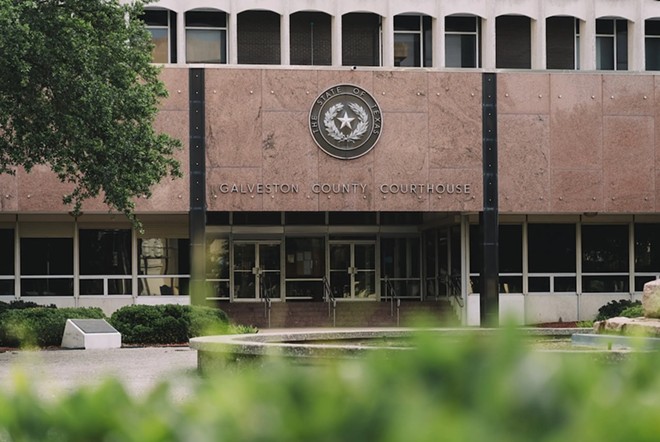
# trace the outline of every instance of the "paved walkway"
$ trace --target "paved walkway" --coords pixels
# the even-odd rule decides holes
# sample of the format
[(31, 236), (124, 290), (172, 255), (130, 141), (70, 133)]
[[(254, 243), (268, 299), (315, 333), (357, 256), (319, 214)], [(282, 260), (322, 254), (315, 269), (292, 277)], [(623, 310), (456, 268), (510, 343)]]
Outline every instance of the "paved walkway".
[(8, 351), (0, 353), (0, 391), (10, 391), (15, 388), (17, 377), (24, 374), (32, 385), (46, 398), (73, 391), (80, 386), (93, 386), (110, 376), (120, 379), (128, 392), (137, 396), (146, 394), (162, 381), (170, 381), (173, 398), (186, 398), (191, 392), (198, 379), (197, 372), (197, 352), (187, 347), (147, 347), (143, 348), (126, 348), (106, 350), (78, 350)]

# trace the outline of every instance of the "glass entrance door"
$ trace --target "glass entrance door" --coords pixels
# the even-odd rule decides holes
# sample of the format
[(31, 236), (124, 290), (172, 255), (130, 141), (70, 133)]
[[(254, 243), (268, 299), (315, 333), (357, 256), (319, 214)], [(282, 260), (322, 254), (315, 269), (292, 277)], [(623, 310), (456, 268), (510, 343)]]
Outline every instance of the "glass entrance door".
[(330, 244), (330, 269), (330, 284), (335, 297), (347, 299), (369, 299), (376, 300), (376, 287), (375, 242), (338, 242)]
[(269, 298), (280, 298), (280, 242), (234, 242), (233, 288), (233, 300), (249, 300)]

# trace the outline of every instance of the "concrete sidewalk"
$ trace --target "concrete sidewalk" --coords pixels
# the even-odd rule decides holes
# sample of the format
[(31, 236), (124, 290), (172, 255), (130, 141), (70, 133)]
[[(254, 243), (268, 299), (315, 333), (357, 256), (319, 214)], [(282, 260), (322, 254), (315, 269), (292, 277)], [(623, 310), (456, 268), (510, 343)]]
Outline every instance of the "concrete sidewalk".
[(7, 351), (0, 354), (0, 389), (11, 392), (15, 387), (19, 374), (24, 374), (32, 385), (46, 398), (68, 393), (82, 386), (95, 386), (108, 377), (118, 378), (130, 394), (137, 396), (145, 395), (162, 381), (169, 381), (173, 399), (188, 397), (199, 380), (197, 373), (197, 352), (187, 347), (143, 347), (102, 350), (67, 350)]

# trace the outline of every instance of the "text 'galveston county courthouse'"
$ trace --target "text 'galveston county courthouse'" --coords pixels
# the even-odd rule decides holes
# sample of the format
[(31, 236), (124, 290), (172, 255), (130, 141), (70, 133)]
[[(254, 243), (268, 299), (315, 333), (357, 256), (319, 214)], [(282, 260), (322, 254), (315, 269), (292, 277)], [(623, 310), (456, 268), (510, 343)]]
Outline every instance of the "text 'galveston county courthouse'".
[[(97, 201), (85, 203), (82, 216), (73, 217), (61, 201), (68, 189), (46, 168), (0, 176), (0, 301), (20, 299), (61, 306), (101, 306), (107, 313), (127, 304), (190, 303), (190, 286), (201, 281), (207, 289), (202, 297), (223, 305), (269, 300), (282, 303), (322, 302), (330, 293), (341, 302), (382, 302), (394, 296), (405, 300), (451, 302), (465, 325), (480, 323), (480, 291), (493, 290), (500, 315), (522, 323), (592, 319), (599, 307), (613, 299), (639, 299), (644, 283), (660, 275), (660, 0), (250, 0), (163, 0), (148, 4), (144, 18), (155, 42), (154, 63), (163, 64), (162, 76), (170, 95), (161, 105), (156, 128), (184, 141), (179, 156), (186, 178), (161, 182), (150, 197), (137, 199), (137, 211), (146, 228), (142, 234)], [(205, 260), (190, 259), (203, 247)]]

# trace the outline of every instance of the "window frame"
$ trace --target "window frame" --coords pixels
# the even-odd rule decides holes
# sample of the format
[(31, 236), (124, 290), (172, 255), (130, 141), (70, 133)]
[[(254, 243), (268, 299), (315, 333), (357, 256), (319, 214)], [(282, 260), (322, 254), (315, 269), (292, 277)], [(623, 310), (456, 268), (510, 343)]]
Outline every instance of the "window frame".
[[(449, 15), (444, 17), (444, 23), (445, 45), (444, 49), (445, 53), (445, 67), (469, 69), (478, 69), (482, 67), (481, 34), (481, 17), (474, 15)], [(447, 36), (475, 36), (475, 51), (474, 56), (475, 62), (475, 66), (451, 66), (447, 64), (447, 48), (448, 41)], [(472, 18), (475, 22), (475, 31), (448, 31), (447, 20), (455, 18)]]
[[(629, 39), (628, 40), (629, 29), (628, 20), (624, 18), (613, 18), (604, 17), (596, 19), (595, 49), (596, 53), (596, 70), (611, 71), (629, 71), (629, 60), (627, 47)], [(612, 68), (604, 68), (602, 65), (602, 57), (598, 57), (601, 52), (599, 43), (605, 39), (611, 40), (612, 50)], [(621, 38), (620, 34), (622, 33), (619, 29), (619, 23), (625, 23), (625, 46), (625, 54), (621, 54), (620, 55)], [(605, 22), (612, 22), (612, 33), (599, 33), (598, 30), (599, 20), (603, 26)], [(625, 55), (625, 67), (619, 67), (619, 65), (624, 63), (624, 62), (619, 59), (624, 56)], [(599, 64), (599, 59), (601, 60)]]
[[(185, 60), (187, 64), (227, 64), (229, 59), (229, 49), (228, 38), (229, 34), (227, 13), (219, 10), (201, 9), (196, 9), (194, 10), (186, 11), (184, 17), (184, 30), (186, 43), (185, 48)], [(220, 39), (219, 43), (220, 55), (219, 61), (190, 61), (189, 51), (190, 51), (189, 43), (191, 40), (189, 37), (189, 31), (214, 31), (218, 32)], [(220, 14), (224, 15), (224, 26), (200, 25), (193, 25), (189, 24), (189, 13), (197, 13)]]

